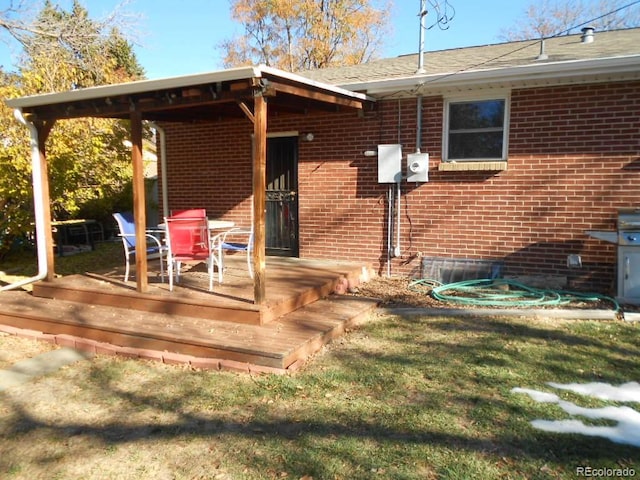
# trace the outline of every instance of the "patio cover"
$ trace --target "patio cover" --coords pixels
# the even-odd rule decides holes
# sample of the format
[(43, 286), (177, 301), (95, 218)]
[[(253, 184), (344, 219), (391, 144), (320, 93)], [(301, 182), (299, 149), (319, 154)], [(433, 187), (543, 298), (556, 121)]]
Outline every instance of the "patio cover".
[[(7, 100), (6, 104), (17, 111), (17, 116), (25, 119), (32, 132), (32, 148), (36, 148), (42, 185), (41, 194), (34, 199), (42, 210), (43, 220), (40, 225), (46, 247), (46, 279), (52, 281), (54, 277), (54, 259), (45, 142), (51, 129), (57, 120), (86, 117), (130, 119), (133, 169), (134, 212), (137, 242), (144, 245), (145, 225), (145, 196), (142, 155), (142, 120), (153, 121), (191, 122), (245, 116), (254, 126), (253, 174), (252, 178), (254, 217), (255, 247), (253, 251), (254, 274), (254, 303), (261, 304), (265, 297), (265, 212), (267, 119), (270, 113), (299, 113), (317, 110), (342, 111), (361, 111), (373, 105), (374, 99), (365, 95), (322, 83), (266, 66), (251, 66), (192, 75), (95, 87)], [(136, 255), (137, 291), (144, 292), (148, 290), (146, 251), (142, 250)]]

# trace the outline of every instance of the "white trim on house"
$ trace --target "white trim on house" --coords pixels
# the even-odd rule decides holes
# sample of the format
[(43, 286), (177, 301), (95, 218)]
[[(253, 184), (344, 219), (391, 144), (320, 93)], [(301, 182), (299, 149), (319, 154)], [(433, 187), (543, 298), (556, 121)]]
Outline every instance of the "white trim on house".
[(545, 85), (546, 86), (585, 82), (601, 82), (632, 79), (640, 79), (640, 54), (607, 58), (546, 63), (479, 70), (471, 70), (425, 75), (414, 75), (406, 77), (365, 82), (342, 84), (342, 87), (376, 96), (404, 91), (408, 96), (438, 94), (445, 92), (459, 92), (474, 88), (493, 88), (497, 87), (510, 88)]

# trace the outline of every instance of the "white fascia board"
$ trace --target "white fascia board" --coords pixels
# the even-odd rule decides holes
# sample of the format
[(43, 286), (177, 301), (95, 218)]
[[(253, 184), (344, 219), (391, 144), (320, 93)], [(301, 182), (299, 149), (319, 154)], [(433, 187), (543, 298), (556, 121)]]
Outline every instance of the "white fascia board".
[(260, 77), (260, 68), (251, 66), (189, 75), (150, 80), (143, 80), (125, 83), (92, 87), (64, 92), (36, 95), (6, 100), (6, 104), (12, 108), (25, 108), (69, 102), (140, 93), (157, 90), (186, 87), (202, 84)]
[(42, 94), (6, 100), (6, 104), (12, 108), (25, 108), (69, 102), (87, 100), (148, 92), (148, 91), (188, 87), (203, 84), (263, 77), (263, 73), (289, 80), (352, 98), (362, 100), (376, 101), (372, 97), (333, 85), (313, 81), (300, 76), (262, 65), (258, 66), (241, 67), (197, 74), (150, 80), (143, 80), (112, 85), (98, 86), (58, 93)]
[(617, 75), (640, 74), (640, 55), (630, 55), (632, 56), (615, 57), (592, 60), (579, 60), (548, 63), (482, 70), (463, 71), (426, 75), (421, 75), (368, 82), (344, 84), (341, 87), (361, 91), (365, 91), (370, 95), (382, 94), (420, 89), (423, 93), (431, 88), (435, 90), (450, 88), (468, 87), (476, 85), (527, 83), (527, 82), (554, 81), (580, 76), (602, 76), (613, 77)]

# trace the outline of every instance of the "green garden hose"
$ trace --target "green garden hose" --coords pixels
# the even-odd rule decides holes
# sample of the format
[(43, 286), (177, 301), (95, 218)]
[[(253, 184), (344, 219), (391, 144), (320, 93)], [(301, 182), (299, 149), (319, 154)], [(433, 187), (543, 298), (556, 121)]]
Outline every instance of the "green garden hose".
[(442, 284), (430, 279), (420, 279), (410, 282), (409, 287), (413, 291), (429, 292), (433, 298), (445, 302), (449, 302), (480, 306), (506, 306), (510, 307), (551, 306), (565, 305), (575, 302), (589, 302), (606, 301), (612, 303), (616, 312), (620, 311), (620, 305), (614, 298), (599, 294), (535, 288), (516, 281), (501, 279), (479, 279), (462, 281), (448, 284)]

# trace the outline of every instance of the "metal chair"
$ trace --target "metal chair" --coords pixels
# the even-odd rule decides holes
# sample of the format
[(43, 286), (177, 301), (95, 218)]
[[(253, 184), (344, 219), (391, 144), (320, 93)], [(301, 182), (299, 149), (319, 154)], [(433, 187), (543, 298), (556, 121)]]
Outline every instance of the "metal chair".
[[(225, 251), (234, 252), (246, 252), (246, 257), (249, 276), (253, 279), (252, 253), (254, 240), (253, 228), (246, 228), (238, 227), (233, 228), (214, 237), (214, 242), (218, 251), (218, 269), (219, 283), (223, 283), (224, 259), (224, 255)], [(245, 241), (236, 241), (237, 239)], [(232, 242), (228, 237), (231, 237)]]
[(209, 234), (208, 221), (206, 216), (193, 217), (179, 216), (177, 217), (165, 217), (166, 237), (168, 248), (168, 270), (170, 290), (173, 291), (173, 275), (175, 269), (176, 283), (179, 282), (181, 263), (198, 263), (206, 261), (209, 278), (209, 291), (213, 291), (213, 284), (214, 264), (220, 268)]
[[(121, 213), (114, 213), (113, 216), (117, 223), (120, 233), (117, 235), (122, 238), (125, 257), (125, 271), (124, 282), (128, 281), (130, 270), (130, 258), (135, 255), (137, 249), (134, 218), (132, 212), (123, 212)], [(164, 281), (163, 255), (166, 255), (167, 249), (156, 236), (146, 231), (145, 236), (147, 240), (146, 250), (147, 254), (151, 256), (158, 255), (160, 260), (161, 280)]]

